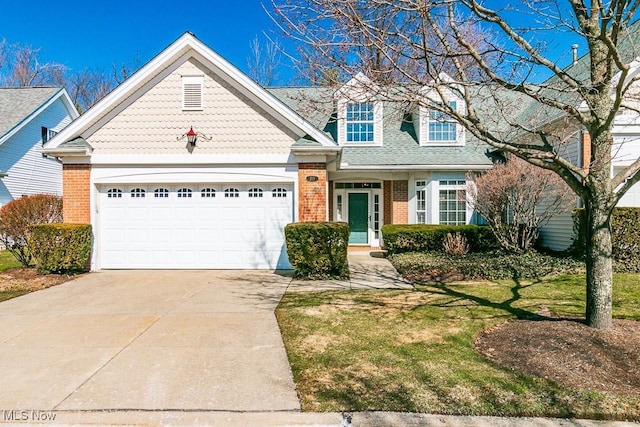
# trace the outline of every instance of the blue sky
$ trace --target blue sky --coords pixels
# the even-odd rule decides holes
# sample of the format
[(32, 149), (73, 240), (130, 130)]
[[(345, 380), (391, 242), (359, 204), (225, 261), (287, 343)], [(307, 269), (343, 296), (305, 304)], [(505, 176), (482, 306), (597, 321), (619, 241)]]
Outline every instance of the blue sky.
[(41, 48), (40, 60), (44, 62), (59, 62), (73, 69), (92, 68), (111, 70), (113, 64), (133, 63), (136, 56), (145, 63), (186, 31), (191, 31), (202, 41), (246, 73), (251, 40), (264, 31), (274, 30), (275, 26), (263, 9), (262, 4), (269, 7), (271, 0), (156, 0), (152, 1), (124, 0), (97, 1), (87, 0), (19, 0), (4, 2), (0, 16), (0, 39)]

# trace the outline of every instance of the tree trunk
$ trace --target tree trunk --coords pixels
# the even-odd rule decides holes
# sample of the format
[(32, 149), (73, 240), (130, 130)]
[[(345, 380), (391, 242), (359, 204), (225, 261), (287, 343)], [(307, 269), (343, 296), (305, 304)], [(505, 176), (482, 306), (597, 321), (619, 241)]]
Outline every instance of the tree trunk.
[(605, 329), (612, 326), (612, 247), (610, 221), (612, 211), (605, 204), (596, 200), (588, 200), (586, 206), (586, 219), (587, 223), (586, 232), (586, 277), (587, 281), (586, 298), (586, 322), (592, 328)]

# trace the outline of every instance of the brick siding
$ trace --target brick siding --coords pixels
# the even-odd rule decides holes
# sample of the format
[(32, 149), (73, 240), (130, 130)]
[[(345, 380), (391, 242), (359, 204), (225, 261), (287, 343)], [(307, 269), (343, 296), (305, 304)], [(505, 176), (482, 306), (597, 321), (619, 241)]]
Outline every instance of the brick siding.
[(408, 180), (400, 180), (398, 181), (393, 181), (392, 198), (392, 209), (391, 213), (392, 219), (392, 224), (408, 224)]
[(91, 165), (87, 164), (63, 164), (63, 221), (66, 223), (85, 223), (87, 224), (91, 222), (90, 202), (90, 179)]
[[(298, 165), (299, 203), (298, 219), (300, 222), (315, 221), (327, 221), (327, 178), (326, 163), (301, 163)], [(316, 176), (318, 181), (307, 181), (308, 176)]]

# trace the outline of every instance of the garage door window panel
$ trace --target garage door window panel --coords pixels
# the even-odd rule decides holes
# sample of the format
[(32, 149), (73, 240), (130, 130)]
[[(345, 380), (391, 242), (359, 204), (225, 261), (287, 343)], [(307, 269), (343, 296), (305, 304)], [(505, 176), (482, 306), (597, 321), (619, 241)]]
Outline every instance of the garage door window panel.
[(287, 190), (284, 188), (280, 188), (280, 187), (272, 190), (272, 197), (275, 198), (286, 198), (287, 196)]
[(263, 196), (263, 190), (260, 188), (252, 188), (248, 190), (248, 194), (249, 198), (262, 198)]
[(112, 188), (107, 191), (107, 198), (122, 198), (123, 191), (120, 189), (116, 188)]
[(240, 191), (236, 188), (227, 188), (224, 190), (225, 196), (225, 198), (239, 198), (240, 194)]
[(146, 194), (146, 190), (142, 188), (133, 188), (130, 193), (131, 194), (131, 198), (145, 198)]
[(216, 190), (213, 188), (203, 188), (201, 191), (201, 198), (214, 198), (216, 195)]
[(192, 190), (188, 188), (179, 188), (177, 192), (177, 197), (180, 198), (191, 198), (192, 196)]
[(156, 188), (154, 191), (154, 198), (168, 198), (169, 196), (169, 190), (165, 188)]

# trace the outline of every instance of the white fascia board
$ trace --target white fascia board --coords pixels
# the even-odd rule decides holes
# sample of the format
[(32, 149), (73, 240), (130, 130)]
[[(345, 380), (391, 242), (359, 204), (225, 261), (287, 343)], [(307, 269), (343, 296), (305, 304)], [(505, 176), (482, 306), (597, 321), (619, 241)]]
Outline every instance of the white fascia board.
[(322, 144), (328, 146), (335, 145), (331, 139), (253, 81), (249, 77), (212, 50), (190, 33), (185, 33), (178, 39), (125, 81), (88, 111), (73, 122), (52, 139), (51, 148), (55, 147), (64, 142), (78, 136), (89, 137), (89, 135), (83, 135), (91, 126), (142, 86), (152, 76), (159, 73), (170, 64), (192, 49), (200, 58), (213, 65), (222, 72), (227, 75), (237, 88), (243, 89), (263, 106), (274, 112), (287, 123), (293, 124), (300, 130), (308, 134)]
[(43, 154), (54, 157), (85, 157), (90, 156), (92, 151), (90, 148), (78, 147), (64, 147), (60, 148), (54, 148), (42, 150)]
[[(44, 103), (15, 126), (0, 139), (0, 145), (1, 145), (31, 122), (36, 117), (44, 111), (57, 100), (63, 96), (63, 102), (68, 102), (69, 106), (66, 106), (70, 113), (75, 113), (75, 116), (71, 114), (72, 118), (74, 119), (78, 117), (78, 113), (66, 91), (64, 88), (60, 88), (57, 92)], [(72, 109), (69, 109), (70, 105)]]
[(155, 154), (94, 154), (91, 158), (91, 164), (100, 165), (174, 165), (182, 164), (189, 165), (282, 165), (293, 164), (289, 154), (258, 155), (252, 154), (245, 154), (241, 155), (233, 154), (200, 154), (196, 155), (188, 154), (177, 155)]
[(450, 170), (459, 171), (482, 170), (487, 170), (492, 169), (493, 165), (422, 165), (361, 165), (351, 166), (345, 163), (342, 163), (339, 170), (381, 170), (401, 170), (405, 171), (418, 170)]
[(78, 136), (85, 136), (81, 134), (88, 129), (92, 124), (117, 105), (127, 96), (132, 94), (145, 80), (155, 73), (159, 72), (163, 69), (162, 65), (169, 62), (183, 50), (188, 47), (186, 36), (192, 37), (190, 34), (186, 33), (122, 83), (95, 105), (51, 139), (50, 147), (54, 148), (66, 141)]

